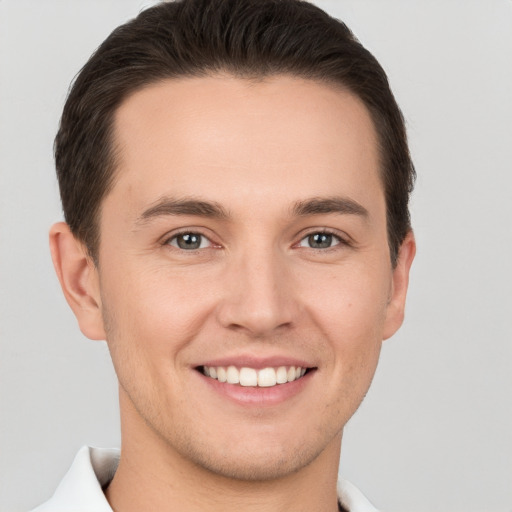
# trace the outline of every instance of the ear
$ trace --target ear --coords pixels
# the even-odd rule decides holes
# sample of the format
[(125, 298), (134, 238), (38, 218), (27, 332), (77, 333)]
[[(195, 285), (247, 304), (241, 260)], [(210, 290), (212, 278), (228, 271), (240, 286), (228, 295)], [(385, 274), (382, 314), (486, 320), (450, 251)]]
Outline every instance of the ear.
[(98, 272), (84, 245), (73, 236), (67, 223), (61, 222), (52, 226), (49, 236), (52, 259), (62, 290), (67, 301), (76, 316), (80, 329), (85, 336), (94, 340), (104, 340), (105, 336), (101, 311), (101, 302)]
[(403, 323), (407, 290), (408, 288), (410, 270), (416, 251), (416, 245), (413, 232), (409, 231), (400, 248), (396, 267), (393, 271), (390, 296), (387, 308), (383, 339), (387, 339), (393, 335)]

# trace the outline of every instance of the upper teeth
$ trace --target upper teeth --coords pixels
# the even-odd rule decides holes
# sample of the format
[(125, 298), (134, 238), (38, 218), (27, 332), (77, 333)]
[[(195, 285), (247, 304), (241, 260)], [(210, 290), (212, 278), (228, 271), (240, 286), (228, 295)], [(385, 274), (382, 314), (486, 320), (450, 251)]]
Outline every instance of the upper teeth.
[(203, 366), (203, 373), (207, 376), (216, 379), (220, 382), (226, 382), (230, 384), (239, 384), (242, 386), (265, 387), (269, 387), (293, 381), (303, 376), (306, 372), (306, 368), (292, 366), (290, 367), (281, 366), (276, 368), (270, 367), (257, 370), (253, 368), (243, 367), (239, 369), (234, 366), (222, 367), (224, 366), (214, 367)]

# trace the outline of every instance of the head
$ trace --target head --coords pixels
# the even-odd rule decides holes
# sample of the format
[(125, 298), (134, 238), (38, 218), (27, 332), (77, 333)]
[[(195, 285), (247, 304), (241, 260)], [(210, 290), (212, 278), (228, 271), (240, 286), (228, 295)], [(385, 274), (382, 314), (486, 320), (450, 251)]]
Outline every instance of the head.
[(81, 71), (69, 95), (56, 143), (57, 168), (68, 229), (58, 225), (52, 232), (52, 253), (63, 289), (85, 335), (107, 340), (119, 381), (124, 439), (138, 439), (146, 448), (229, 478), (261, 480), (283, 477), (321, 462), (335, 468), (343, 427), (366, 394), (377, 364), (382, 340), (392, 335), (402, 322), (409, 269), (415, 252), (407, 206), (413, 175), (402, 119), (381, 68), (345, 27), (310, 4), (291, 0), (194, 0), (160, 4), (113, 32)]

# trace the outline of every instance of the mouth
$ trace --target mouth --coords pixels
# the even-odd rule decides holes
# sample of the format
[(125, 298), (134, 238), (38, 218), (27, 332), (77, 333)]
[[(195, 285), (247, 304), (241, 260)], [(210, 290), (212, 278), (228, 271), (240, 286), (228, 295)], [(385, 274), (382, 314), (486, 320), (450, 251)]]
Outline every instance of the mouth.
[(258, 369), (249, 367), (243, 367), (239, 368), (233, 365), (227, 366), (206, 366), (204, 365), (197, 368), (202, 374), (221, 383), (225, 383), (245, 387), (253, 387), (268, 388), (290, 383), (302, 379), (305, 375), (314, 369), (298, 366), (289, 366), (267, 367)]

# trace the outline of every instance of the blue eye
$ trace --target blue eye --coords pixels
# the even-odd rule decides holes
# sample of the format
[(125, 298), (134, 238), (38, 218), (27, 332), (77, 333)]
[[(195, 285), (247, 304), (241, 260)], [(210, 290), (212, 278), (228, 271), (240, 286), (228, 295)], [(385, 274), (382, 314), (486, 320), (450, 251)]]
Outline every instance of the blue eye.
[(299, 246), (302, 247), (307, 247), (315, 249), (327, 249), (337, 245), (341, 243), (341, 239), (337, 236), (327, 232), (315, 232), (317, 233), (312, 233), (305, 237), (301, 240)]
[(207, 238), (200, 234), (191, 232), (181, 233), (172, 237), (168, 242), (170, 246), (176, 247), (183, 250), (193, 250), (202, 249), (210, 246), (211, 244)]

